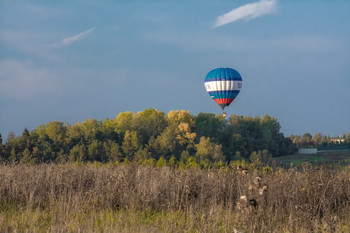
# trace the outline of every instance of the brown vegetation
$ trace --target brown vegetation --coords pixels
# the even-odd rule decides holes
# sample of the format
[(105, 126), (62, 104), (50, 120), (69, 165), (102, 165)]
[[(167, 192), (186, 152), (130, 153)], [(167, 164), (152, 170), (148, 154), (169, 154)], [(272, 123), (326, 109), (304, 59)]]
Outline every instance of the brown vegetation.
[(236, 168), (211, 170), (189, 169), (176, 169), (166, 166), (158, 168), (150, 166), (128, 165), (115, 166), (94, 164), (84, 165), (52, 165), (43, 164), (39, 165), (0, 165), (0, 232), (26, 231), (33, 232), (74, 232), (78, 231), (91, 232), (131, 232), (136, 231), (159, 232), (181, 232), (185, 231), (200, 232), (232, 232), (236, 231), (249, 232), (341, 232), (350, 231), (350, 168), (336, 171), (320, 167), (305, 166), (301, 169), (277, 170), (243, 170)]

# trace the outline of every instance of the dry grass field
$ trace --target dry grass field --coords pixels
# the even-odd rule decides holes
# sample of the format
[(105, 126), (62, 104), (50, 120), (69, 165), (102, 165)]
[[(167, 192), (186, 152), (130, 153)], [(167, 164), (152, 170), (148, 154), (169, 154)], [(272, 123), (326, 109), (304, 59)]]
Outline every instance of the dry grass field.
[(61, 165), (0, 165), (0, 232), (350, 232), (350, 166), (338, 170), (306, 165), (299, 168), (266, 170), (230, 168), (211, 170), (189, 169), (176, 169), (166, 166), (158, 168), (150, 166), (130, 165), (112, 165), (90, 164), (83, 165), (69, 164)]

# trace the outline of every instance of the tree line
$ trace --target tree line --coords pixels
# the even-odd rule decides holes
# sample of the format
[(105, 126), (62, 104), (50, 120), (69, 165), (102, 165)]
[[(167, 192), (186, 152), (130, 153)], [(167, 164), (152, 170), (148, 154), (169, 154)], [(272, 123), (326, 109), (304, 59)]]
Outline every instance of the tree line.
[(289, 137), (293, 143), (294, 144), (299, 148), (321, 147), (325, 148), (330, 147), (341, 147), (350, 146), (350, 133), (348, 134), (344, 133), (343, 135), (339, 135), (336, 137), (331, 137), (328, 135), (322, 135), (322, 134), (318, 132), (313, 135), (313, 137), (310, 133), (306, 133), (301, 136), (299, 135), (292, 135)]
[(296, 149), (290, 138), (284, 136), (280, 131), (280, 124), (276, 119), (270, 116), (258, 117), (231, 115), (228, 120), (222, 115), (217, 115), (210, 113), (200, 113), (196, 116), (191, 115), (187, 110), (171, 111), (167, 114), (155, 109), (147, 109), (140, 112), (123, 112), (118, 114), (116, 118), (101, 121), (94, 119), (86, 119), (82, 122), (78, 122), (72, 125), (58, 121), (54, 121), (40, 125), (32, 131), (25, 128), (21, 136), (15, 136), (12, 131), (4, 144), (0, 134), (0, 160), (17, 163), (77, 162), (97, 161), (102, 162), (152, 161), (166, 161), (172, 163), (184, 162), (188, 163), (207, 164), (219, 162), (223, 163), (241, 159), (259, 160), (294, 153)]

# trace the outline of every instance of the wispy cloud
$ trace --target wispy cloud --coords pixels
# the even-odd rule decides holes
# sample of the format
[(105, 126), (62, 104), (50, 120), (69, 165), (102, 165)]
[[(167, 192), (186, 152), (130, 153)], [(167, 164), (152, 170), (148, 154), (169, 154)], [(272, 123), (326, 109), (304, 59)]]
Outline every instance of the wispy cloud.
[(91, 28), (78, 34), (71, 37), (65, 38), (61, 41), (60, 46), (66, 46), (71, 44), (75, 42), (84, 38), (95, 30), (95, 28)]
[(261, 16), (264, 15), (275, 13), (277, 10), (277, 0), (261, 0), (258, 2), (244, 5), (235, 9), (234, 9), (227, 13), (217, 17), (216, 22), (215, 20), (214, 28), (220, 27), (226, 24), (242, 19), (253, 19)]

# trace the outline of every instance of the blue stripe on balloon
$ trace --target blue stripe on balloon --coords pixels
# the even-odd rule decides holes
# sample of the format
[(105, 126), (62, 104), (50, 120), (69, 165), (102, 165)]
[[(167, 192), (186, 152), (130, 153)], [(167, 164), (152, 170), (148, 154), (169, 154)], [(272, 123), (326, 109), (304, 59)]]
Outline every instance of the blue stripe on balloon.
[(230, 77), (226, 78), (207, 78), (206, 77), (205, 82), (216, 81), (242, 81), (242, 78), (240, 77)]
[(233, 90), (231, 91), (216, 91), (208, 92), (209, 95), (214, 99), (227, 99), (225, 98), (231, 99), (235, 99), (237, 95), (238, 95), (240, 91), (238, 90)]
[(226, 79), (224, 80), (242, 80), (240, 74), (235, 70), (231, 68), (218, 68), (209, 72), (206, 77), (205, 80), (210, 80), (214, 81)]

